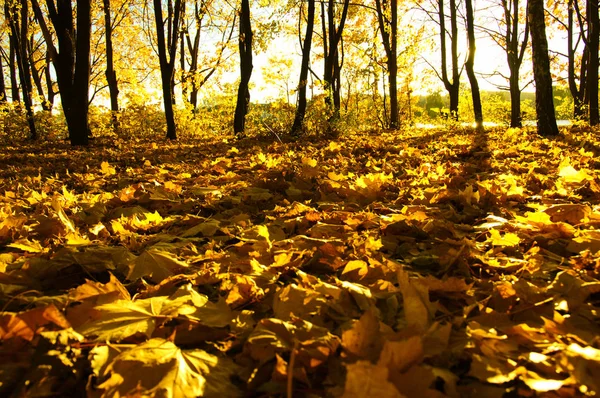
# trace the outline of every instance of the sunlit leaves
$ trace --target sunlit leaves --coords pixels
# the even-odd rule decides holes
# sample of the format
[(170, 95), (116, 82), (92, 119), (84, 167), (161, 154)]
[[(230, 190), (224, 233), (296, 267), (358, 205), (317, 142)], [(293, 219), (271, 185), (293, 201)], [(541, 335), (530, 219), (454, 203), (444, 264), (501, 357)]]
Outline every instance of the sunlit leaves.
[(221, 358), (200, 349), (182, 350), (171, 342), (163, 339), (155, 338), (141, 344), (123, 349), (119, 354), (107, 355), (106, 348), (99, 347), (93, 350), (90, 355), (94, 358), (95, 372), (99, 375), (100, 382), (95, 388), (102, 392), (101, 397), (107, 397), (136, 395), (147, 396), (158, 396), (171, 398), (180, 397), (209, 397), (226, 396), (230, 397), (241, 396), (240, 392), (232, 384), (232, 377), (236, 372), (237, 368), (234, 363), (226, 358)]

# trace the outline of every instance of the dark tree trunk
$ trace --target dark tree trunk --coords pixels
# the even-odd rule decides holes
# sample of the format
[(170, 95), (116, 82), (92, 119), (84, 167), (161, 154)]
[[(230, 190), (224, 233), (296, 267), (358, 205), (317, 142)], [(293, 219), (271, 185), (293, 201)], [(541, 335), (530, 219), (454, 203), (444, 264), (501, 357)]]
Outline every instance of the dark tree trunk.
[(239, 40), (240, 66), (240, 83), (238, 89), (237, 100), (234, 118), (234, 132), (236, 136), (240, 137), (244, 134), (245, 126), (245, 118), (247, 113), (250, 100), (249, 83), (251, 76), (253, 67), (252, 46), (253, 33), (251, 27), (249, 0), (242, 0), (241, 5), (239, 27)]
[[(397, 25), (398, 21), (397, 10), (397, 0), (390, 0), (390, 4), (385, 0), (376, 0), (376, 5), (379, 28), (387, 58), (388, 80), (389, 87), (390, 109), (389, 127), (396, 130), (399, 126), (399, 114), (397, 85), (397, 74), (398, 70), (397, 63)], [(390, 10), (388, 19), (388, 9), (391, 8)]]
[(197, 75), (198, 70), (198, 60), (200, 39), (200, 35), (202, 27), (203, 15), (204, 17), (203, 10), (199, 8), (197, 0), (196, 0), (194, 12), (195, 12), (196, 29), (196, 33), (194, 37), (194, 41), (192, 42), (189, 36), (189, 31), (186, 36), (190, 57), (190, 68), (189, 73), (191, 80), (190, 97), (190, 103), (195, 110), (197, 106), (199, 88)]
[[(568, 60), (568, 83), (569, 89), (574, 101), (574, 105), (573, 114), (574, 118), (580, 120), (586, 117), (585, 103), (587, 74), (587, 64), (589, 60), (588, 55), (589, 49), (587, 45), (588, 41), (582, 26), (579, 26), (578, 41), (582, 41), (584, 45), (579, 76), (575, 74), (575, 66), (576, 62), (575, 58), (576, 48), (573, 38), (575, 34), (575, 23), (574, 25), (575, 15), (580, 22), (582, 18), (577, 1), (569, 0), (568, 5), (567, 38), (567, 42), (568, 48), (567, 52)], [(576, 83), (579, 79), (579, 85)]]
[(106, 48), (106, 69), (105, 74), (109, 90), (112, 118), (113, 131), (118, 132), (119, 130), (119, 121), (118, 116), (119, 108), (118, 99), (119, 91), (117, 78), (114, 66), (113, 46), (112, 37), (112, 26), (111, 17), (110, 0), (103, 0)]
[(554, 104), (553, 100), (552, 79), (550, 72), (550, 64), (549, 60), (547, 39), (545, 29), (545, 19), (544, 0), (528, 0), (528, 19), (530, 24), (533, 58), (533, 69), (536, 88), (536, 103), (537, 125), (538, 134), (545, 136), (555, 136), (559, 133), (556, 121)]
[(11, 102), (21, 102), (20, 97), (19, 86), (17, 78), (18, 69), (16, 57), (16, 47), (15, 40), (13, 40), (11, 35), (9, 42), (9, 73), (11, 85)]
[(307, 104), (306, 92), (311, 49), (314, 26), (315, 12), (315, 0), (308, 0), (308, 9), (306, 33), (302, 50), (302, 58), (299, 82), (298, 87), (298, 95), (297, 106), (293, 125), (291, 129), (291, 134), (296, 135), (302, 131)]
[(6, 89), (6, 87), (4, 77), (4, 70), (2, 61), (2, 57), (0, 55), (0, 104), (3, 104), (7, 102)]
[(324, 12), (324, 2), (321, 3), (322, 19), (322, 24), (324, 47), (324, 78), (326, 94), (325, 100), (327, 105), (331, 108), (332, 114), (330, 121), (334, 121), (339, 117), (340, 105), (340, 79), (341, 69), (339, 53), (339, 49), (348, 11), (350, 0), (343, 0), (342, 12), (338, 26), (336, 28), (335, 17), (335, 6), (336, 2), (333, 0), (328, 0), (327, 13)]
[[(181, 2), (184, 0), (176, 0), (174, 12), (170, 16), (168, 20), (168, 29), (170, 42), (166, 45), (165, 42), (165, 23), (163, 19), (161, 0), (154, 0), (154, 10), (157, 33), (157, 37), (159, 60), (160, 65), (164, 107), (167, 126), (167, 138), (173, 140), (177, 139), (173, 108), (173, 93), (172, 89), (174, 69), (176, 57), (177, 42), (179, 35), (170, 32), (178, 32), (181, 14)], [(169, 59), (167, 59), (167, 46), (169, 50)]]
[(511, 102), (511, 121), (510, 126), (516, 128), (522, 126), (521, 105), (520, 70), (529, 39), (529, 24), (527, 21), (524, 28), (522, 43), (519, 43), (519, 14), (519, 0), (502, 0), (502, 4), (504, 12), (504, 20), (506, 27), (505, 33), (507, 62), (510, 70), (509, 81), (509, 87)]
[(599, 9), (599, 4), (598, 0), (587, 0), (588, 29), (588, 35), (589, 47), (587, 68), (588, 67), (587, 77), (589, 108), (589, 122), (591, 126), (597, 126), (600, 122), (600, 117), (598, 105), (598, 88), (599, 66), (599, 50), (600, 32)]
[(33, 9), (45, 39), (55, 67), (61, 101), (68, 129), (70, 142), (75, 146), (88, 144), (90, 134), (88, 120), (90, 65), (91, 9), (91, 0), (77, 0), (77, 18), (75, 22), (71, 0), (46, 0), (50, 20), (56, 33), (58, 44), (58, 51), (53, 45), (50, 31), (46, 25), (46, 21), (37, 0), (32, 0)]
[(476, 46), (474, 28), (474, 17), (472, 0), (465, 0), (466, 14), (468, 38), (468, 56), (465, 65), (466, 71), (471, 87), (474, 115), (476, 125), (478, 129), (483, 129), (483, 116), (480, 92), (478, 82), (474, 70), (474, 63), (476, 50)]
[(25, 107), (27, 120), (30, 132), (30, 139), (35, 140), (38, 138), (34, 120), (32, 98), (32, 86), (28, 50), (28, 4), (26, 1), (21, 3), (20, 14), (15, 4), (9, 5), (5, 2), (5, 14), (9, 22), (11, 35), (11, 39), (15, 44), (15, 52), (23, 96), (23, 100)]
[(45, 97), (41, 74), (44, 72), (44, 66), (38, 70), (36, 65), (36, 61), (34, 58), (34, 47), (35, 49), (34, 34), (30, 35), (28, 51), (31, 74), (34, 83), (37, 90), (38, 97), (42, 99), (42, 107), (44, 111), (50, 110), (47, 98)]
[(440, 26), (440, 40), (442, 71), (441, 72), (442, 81), (450, 97), (450, 117), (455, 120), (458, 120), (459, 114), (459, 108), (460, 72), (458, 62), (458, 28), (456, 0), (450, 0), (450, 18), (451, 28), (450, 32), (451, 46), (451, 55), (452, 81), (448, 78), (447, 65), (446, 22), (443, 0), (438, 0), (438, 11)]
[(50, 50), (47, 48), (46, 55), (46, 65), (44, 71), (45, 78), (46, 82), (47, 92), (47, 104), (43, 105), (43, 109), (47, 111), (52, 111), (54, 104), (55, 93), (54, 88), (54, 84), (51, 73), (50, 68), (51, 63), (52, 63)]

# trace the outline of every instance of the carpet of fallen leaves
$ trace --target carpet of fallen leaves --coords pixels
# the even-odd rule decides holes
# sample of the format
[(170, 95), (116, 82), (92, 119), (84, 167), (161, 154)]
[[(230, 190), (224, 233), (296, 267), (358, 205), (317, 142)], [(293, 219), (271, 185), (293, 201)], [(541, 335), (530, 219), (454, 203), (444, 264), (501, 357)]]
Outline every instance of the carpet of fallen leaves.
[(544, 139), (527, 130), (494, 130), (486, 134), (452, 129), (386, 133), (290, 143), (245, 140), (205, 142), (95, 141), (89, 149), (72, 149), (64, 143), (6, 144), (0, 158), (0, 396), (198, 397), (274, 396), (295, 397), (421, 397), (582, 396), (600, 393), (600, 278), (600, 142), (596, 133), (565, 130), (558, 139)]

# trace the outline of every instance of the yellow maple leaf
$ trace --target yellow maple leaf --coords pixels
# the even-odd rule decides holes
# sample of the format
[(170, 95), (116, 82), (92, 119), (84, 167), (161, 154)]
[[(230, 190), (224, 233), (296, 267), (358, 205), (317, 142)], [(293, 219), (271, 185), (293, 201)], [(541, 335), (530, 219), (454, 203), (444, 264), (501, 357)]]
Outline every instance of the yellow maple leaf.
[(116, 174), (116, 169), (110, 165), (107, 161), (103, 161), (101, 164), (101, 169), (102, 173), (106, 176), (108, 176)]
[(316, 159), (305, 157), (301, 161), (303, 165), (306, 165), (310, 167), (316, 167), (318, 163)]
[(519, 236), (513, 233), (509, 232), (505, 233), (502, 236), (499, 231), (495, 229), (490, 229), (490, 236), (487, 240), (494, 246), (515, 246), (519, 244), (520, 240)]

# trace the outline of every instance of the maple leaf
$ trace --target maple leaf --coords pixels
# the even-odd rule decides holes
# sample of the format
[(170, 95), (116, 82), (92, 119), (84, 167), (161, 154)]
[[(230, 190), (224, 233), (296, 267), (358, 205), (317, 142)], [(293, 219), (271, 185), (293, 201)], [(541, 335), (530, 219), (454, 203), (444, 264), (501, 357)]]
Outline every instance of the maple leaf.
[(237, 373), (237, 366), (228, 359), (218, 357), (200, 349), (182, 350), (173, 343), (163, 339), (155, 338), (126, 350), (111, 358), (105, 358), (108, 365), (97, 359), (94, 363), (95, 367), (94, 371), (100, 376), (101, 383), (97, 385), (96, 389), (101, 391), (101, 397), (132, 396), (176, 398), (215, 397), (232, 397), (241, 396), (241, 392), (232, 384), (231, 377)]
[(131, 270), (128, 276), (128, 280), (135, 280), (143, 277), (147, 277), (157, 283), (188, 268), (189, 265), (179, 260), (172, 254), (168, 252), (156, 249), (150, 249), (145, 251), (138, 257), (137, 257)]
[(409, 278), (408, 273), (401, 268), (398, 271), (398, 276), (399, 288), (402, 293), (404, 308), (404, 312), (408, 325), (416, 328), (416, 330), (423, 331), (427, 329), (435, 311), (435, 306), (429, 300), (429, 293), (426, 287), (417, 283), (413, 283)]

